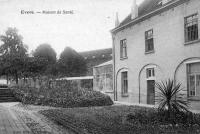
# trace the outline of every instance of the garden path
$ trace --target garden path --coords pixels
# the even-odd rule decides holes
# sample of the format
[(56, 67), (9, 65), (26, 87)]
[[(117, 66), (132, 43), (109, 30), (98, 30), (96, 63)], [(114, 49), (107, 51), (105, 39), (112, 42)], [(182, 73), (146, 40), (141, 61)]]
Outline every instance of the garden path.
[(61, 126), (57, 125), (40, 114), (37, 112), (40, 110), (50, 109), (51, 107), (40, 106), (24, 105), (18, 102), (12, 102), (8, 103), (0, 103), (0, 134), (75, 134), (69, 130), (67, 130)]
[(14, 103), (0, 103), (0, 134), (31, 134), (31, 131), (22, 120), (22, 119), (16, 116), (15, 113), (8, 107), (13, 106), (10, 104), (16, 104)]

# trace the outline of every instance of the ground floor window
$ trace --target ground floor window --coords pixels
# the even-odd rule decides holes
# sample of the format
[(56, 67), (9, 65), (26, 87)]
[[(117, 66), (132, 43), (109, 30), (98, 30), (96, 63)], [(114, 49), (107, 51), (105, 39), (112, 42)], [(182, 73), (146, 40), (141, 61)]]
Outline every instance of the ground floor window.
[(121, 83), (122, 95), (124, 95), (128, 94), (128, 75), (127, 70), (126, 72), (122, 72), (121, 75)]
[(146, 71), (147, 80), (149, 78), (151, 78), (155, 77), (155, 73), (154, 68), (147, 68)]
[(187, 69), (188, 83), (187, 82), (188, 86), (188, 90), (189, 96), (200, 96), (200, 62), (196, 63), (192, 63), (187, 65)]

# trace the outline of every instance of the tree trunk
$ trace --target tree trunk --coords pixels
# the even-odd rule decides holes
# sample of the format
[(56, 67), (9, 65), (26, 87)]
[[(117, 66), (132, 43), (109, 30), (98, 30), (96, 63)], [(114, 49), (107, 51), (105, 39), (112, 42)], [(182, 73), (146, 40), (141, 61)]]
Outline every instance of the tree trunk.
[(26, 79), (24, 75), (23, 85), (24, 87), (26, 83)]
[(33, 86), (35, 89), (36, 85), (36, 78), (34, 76), (33, 81)]
[(6, 73), (7, 84), (8, 86), (9, 82), (8, 73), (7, 75)]
[(170, 120), (171, 121), (172, 108), (169, 101), (168, 103), (167, 101), (168, 109), (168, 117)]
[(16, 70), (15, 75), (16, 83), (18, 86), (18, 75)]

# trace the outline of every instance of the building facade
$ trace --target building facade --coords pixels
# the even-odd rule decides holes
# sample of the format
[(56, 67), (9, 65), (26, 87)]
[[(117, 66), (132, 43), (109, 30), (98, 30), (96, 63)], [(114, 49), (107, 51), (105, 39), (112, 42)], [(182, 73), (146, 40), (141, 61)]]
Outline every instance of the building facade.
[(141, 5), (137, 6), (135, 0), (134, 0), (132, 8), (131, 14), (120, 23), (116, 23), (117, 25), (111, 32), (112, 34), (113, 42), (114, 82), (113, 86), (115, 91), (115, 100), (123, 102), (136, 103), (155, 105), (155, 82), (163, 81), (169, 79), (174, 79), (176, 83), (181, 83), (183, 88), (182, 92), (186, 98), (190, 103), (191, 108), (198, 110), (200, 109), (200, 20), (200, 0), (145, 0)]

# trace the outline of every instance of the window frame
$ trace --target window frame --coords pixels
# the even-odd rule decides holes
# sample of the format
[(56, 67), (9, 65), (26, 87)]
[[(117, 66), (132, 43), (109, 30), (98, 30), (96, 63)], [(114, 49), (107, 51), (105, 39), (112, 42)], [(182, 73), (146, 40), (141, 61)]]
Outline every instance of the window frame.
[[(121, 73), (121, 92), (123, 97), (127, 97), (128, 95), (128, 71), (124, 71), (122, 72)], [(126, 74), (126, 78), (124, 77), (125, 75), (123, 74)], [(124, 86), (125, 84), (126, 82), (126, 86)], [(126, 89), (125, 90), (125, 88), (126, 88)]]
[[(153, 28), (149, 30), (145, 31), (145, 52), (146, 54), (154, 52), (154, 50), (155, 48), (154, 48), (154, 32), (153, 32)], [(150, 38), (148, 34), (149, 32), (152, 32), (152, 34), (150, 35)], [(146, 48), (150, 48), (151, 46), (150, 45), (152, 45), (152, 49), (151, 50)], [(152, 44), (150, 42), (152, 40)], [(150, 47), (149, 47), (150, 46)]]
[[(149, 80), (155, 80), (155, 68), (153, 67), (148, 67), (150, 68), (146, 68), (146, 79)], [(150, 77), (149, 75), (149, 70), (151, 75)]]
[[(200, 39), (199, 35), (200, 37), (199, 26), (199, 17), (198, 19), (199, 14), (198, 13), (194, 13), (194, 14), (189, 15), (185, 17), (184, 18), (184, 29), (185, 43), (187, 43), (199, 40)], [(188, 34), (187, 25), (190, 23), (186, 21), (188, 20), (187, 19), (194, 16), (197, 16), (196, 20), (192, 20), (192, 22), (190, 22), (191, 23), (195, 23), (193, 22), (197, 21), (197, 30), (196, 28), (197, 32), (197, 39), (192, 39), (194, 40), (190, 39), (190, 40), (188, 39), (192, 37), (188, 37)]]
[(122, 39), (121, 41), (120, 39), (120, 59), (124, 59), (128, 58), (127, 55), (127, 40), (126, 39)]
[[(200, 76), (200, 72), (194, 73), (190, 73), (189, 70), (191, 64), (200, 63), (200, 62), (193, 62), (189, 63), (186, 63), (187, 72), (186, 70), (187, 74), (187, 81), (188, 93), (188, 97), (198, 97), (197, 92), (197, 76)], [(194, 82), (195, 90), (194, 91), (190, 89), (190, 84), (191, 80), (190, 82), (190, 76), (194, 76)], [(191, 91), (195, 93), (193, 94), (191, 94)]]

